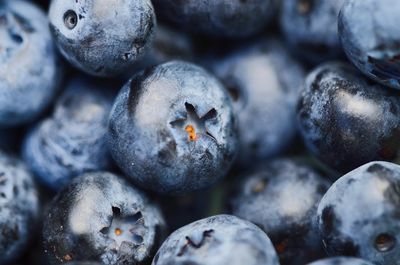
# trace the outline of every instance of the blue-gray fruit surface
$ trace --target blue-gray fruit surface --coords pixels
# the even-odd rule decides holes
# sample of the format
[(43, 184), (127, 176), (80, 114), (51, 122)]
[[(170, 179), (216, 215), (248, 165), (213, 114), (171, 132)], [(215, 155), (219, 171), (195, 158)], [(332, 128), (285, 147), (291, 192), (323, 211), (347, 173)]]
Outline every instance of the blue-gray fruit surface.
[(154, 5), (160, 16), (175, 25), (184, 29), (189, 32), (202, 34), (208, 36), (222, 38), (226, 37), (230, 38), (247, 37), (256, 34), (266, 27), (276, 13), (279, 1), (275, 0), (190, 0), (183, 1), (177, 0), (153, 0)]
[(107, 172), (92, 172), (83, 175), (73, 180), (71, 184), (58, 194), (49, 206), (49, 210), (44, 221), (43, 234), (45, 250), (52, 264), (60, 264), (70, 261), (99, 261), (106, 265), (145, 264), (152, 258), (163, 238), (165, 231), (165, 223), (158, 206), (150, 201), (146, 195), (118, 176)]
[(356, 258), (350, 257), (336, 257), (334, 258), (329, 258), (313, 262), (307, 265), (373, 265), (373, 264), (367, 261)]
[(283, 47), (282, 43), (272, 39), (264, 39), (239, 48), (227, 55), (223, 59), (214, 61), (211, 67), (216, 76), (220, 78), (230, 93), (238, 122), (239, 140), (239, 152), (237, 163), (242, 167), (248, 168), (259, 162), (283, 152), (290, 145), (297, 132), (296, 119), (296, 106), (305, 75), (302, 66), (293, 59)]
[(396, 0), (383, 0), (379, 1), (371, 0), (347, 0), (344, 4), (340, 13), (339, 20), (339, 32), (341, 41), (344, 49), (350, 61), (356, 65), (358, 69), (370, 78), (382, 84), (396, 89), (400, 89), (400, 33), (397, 28), (400, 22), (400, 2)]
[(161, 193), (172, 194), (181, 194), (207, 187), (215, 183), (224, 176), (229, 169), (235, 157), (237, 150), (237, 136), (233, 110), (229, 97), (221, 83), (214, 77), (203, 69), (193, 64), (177, 61), (173, 61), (149, 69), (137, 75), (124, 86), (117, 97), (110, 115), (108, 136), (109, 148), (116, 163), (129, 178), (138, 186)]
[(318, 205), (321, 199), (330, 186), (330, 182), (326, 180), (309, 167), (301, 164), (290, 159), (278, 159), (265, 164), (247, 174), (245, 178), (240, 185), (238, 194), (233, 198), (232, 207), (234, 215), (257, 224), (261, 228), (268, 234), (276, 249), (282, 265), (297, 264), (303, 264), (324, 257), (322, 242), (318, 232), (315, 218)]
[(88, 171), (103, 170), (109, 168), (111, 164), (111, 157), (109, 154), (106, 138), (108, 118), (112, 104), (113, 94), (106, 90), (108, 88), (97, 84), (92, 81), (79, 78), (72, 81), (56, 103), (53, 115), (37, 124), (26, 137), (23, 149), (23, 155), (26, 162), (37, 176), (41, 183), (54, 190), (59, 190), (68, 183), (74, 177)]
[(21, 253), (25, 251), (28, 243), (34, 235), (35, 225), (39, 215), (39, 196), (38, 191), (33, 181), (33, 177), (24, 164), (16, 158), (0, 151), (0, 254), (0, 265), (10, 264), (14, 260), (21, 257)]
[(172, 233), (162, 245), (153, 260), (152, 265), (184, 265), (188, 264), (205, 265), (218, 265), (222, 264), (239, 265), (279, 265), (278, 258), (271, 242), (267, 235), (263, 231), (253, 224), (233, 216), (227, 215), (218, 215), (194, 222), (179, 229)]
[(341, 44), (338, 34), (338, 29), (337, 25), (338, 15), (345, 0), (283, 0), (281, 11), (280, 24), (285, 38), (293, 51), (300, 57), (311, 63), (316, 63), (332, 59), (336, 59), (341, 56), (342, 52)]
[(399, 190), (400, 184), (400, 166), (389, 162), (370, 162), (350, 172), (339, 179), (328, 191), (321, 200), (318, 209), (318, 217), (319, 229), (328, 254), (333, 255), (356, 256), (378, 265), (400, 265), (400, 219), (399, 210), (400, 194)]
[(310, 151), (319, 159), (336, 169), (347, 172), (365, 163), (376, 160), (394, 161), (397, 157), (400, 144), (399, 132), (400, 128), (400, 98), (399, 94), (367, 79), (351, 66), (343, 63), (327, 63), (318, 67), (308, 75), (302, 95), (299, 101), (297, 113), (301, 134), (305, 143)]
[(48, 26), (48, 20), (44, 12), (33, 4), (29, 2), (18, 0), (4, 0), (0, 2), (0, 127), (11, 127), (28, 123), (32, 121), (40, 115), (45, 108), (49, 106), (57, 91), (60, 77), (60, 65), (57, 58), (56, 49), (53, 43)]
[(54, 40), (63, 56), (73, 65), (79, 69), (92, 75), (101, 76), (114, 76), (122, 73), (132, 67), (145, 52), (150, 44), (156, 25), (156, 21), (153, 7), (150, 0), (121, 1), (99, 0), (95, 1), (91, 0), (76, 1), (52, 0), (50, 5), (49, 12), (50, 25)]

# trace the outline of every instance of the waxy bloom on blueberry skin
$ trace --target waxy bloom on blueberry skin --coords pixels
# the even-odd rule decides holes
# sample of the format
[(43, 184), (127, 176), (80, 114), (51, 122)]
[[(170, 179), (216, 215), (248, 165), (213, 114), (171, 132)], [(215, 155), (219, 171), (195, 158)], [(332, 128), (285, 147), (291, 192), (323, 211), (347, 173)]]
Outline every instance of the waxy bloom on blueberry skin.
[(198, 33), (213, 37), (222, 38), (226, 37), (229, 38), (248, 37), (259, 32), (267, 26), (277, 12), (279, 4), (279, 0), (253, 0), (249, 1), (237, 0), (187, 0), (183, 1), (177, 0), (152, 0), (161, 18), (168, 20), (177, 26), (183, 28), (187, 31), (194, 33)]
[(373, 265), (373, 264), (367, 261), (356, 258), (350, 257), (336, 257), (332, 258), (329, 258), (313, 262), (307, 265)]
[(98, 261), (105, 265), (146, 264), (153, 256), (164, 236), (165, 230), (165, 223), (158, 206), (154, 204), (139, 190), (132, 186), (122, 178), (113, 174), (105, 172), (91, 172), (78, 177), (55, 197), (51, 204), (46, 218), (44, 222), (43, 234), (45, 250), (52, 264), (59, 264), (71, 261)]
[(315, 224), (315, 219), (318, 203), (330, 186), (330, 182), (324, 179), (309, 167), (289, 159), (278, 159), (260, 166), (249, 173), (239, 187), (240, 190), (237, 195), (233, 197), (232, 204), (233, 214), (239, 217), (252, 222), (256, 224), (268, 234), (272, 241), (279, 256), (282, 265), (289, 265), (304, 264), (313, 260), (324, 257), (322, 242)]
[(34, 227), (39, 215), (39, 196), (38, 191), (33, 181), (33, 177), (24, 164), (15, 158), (5, 153), (0, 152), (0, 254), (0, 265), (10, 264), (14, 260), (20, 257), (24, 252), (28, 242), (34, 235)]
[(228, 96), (223, 86), (217, 79), (200, 67), (189, 63), (174, 61), (147, 70), (131, 79), (122, 89), (114, 103), (109, 122), (109, 147), (114, 160), (132, 181), (143, 188), (152, 190), (160, 193), (181, 194), (207, 187), (215, 183), (224, 176), (229, 169), (235, 157), (237, 150), (237, 138), (233, 110)]
[(270, 240), (266, 234), (259, 228), (255, 225), (249, 222), (230, 215), (217, 215), (191, 223), (177, 230), (169, 236), (161, 246), (153, 260), (152, 265), (184, 265), (188, 264), (205, 265), (219, 265), (223, 264), (238, 265), (279, 265), (278, 257)]
[(316, 63), (328, 60), (338, 59), (343, 53), (338, 35), (337, 20), (340, 10), (345, 0), (282, 0), (280, 23), (282, 30), (284, 36), (291, 48), (300, 57), (311, 63)]
[(340, 13), (339, 20), (339, 35), (344, 49), (348, 57), (358, 69), (370, 78), (382, 84), (393, 88), (400, 89), (400, 31), (398, 30), (400, 22), (400, 1), (396, 0), (347, 0), (344, 4)]
[(30, 2), (18, 0), (2, 0), (0, 3), (0, 127), (10, 127), (25, 124), (30, 122), (39, 116), (45, 108), (49, 106), (58, 89), (61, 72), (60, 65), (48, 26), (48, 20), (44, 12)]
[(74, 66), (87, 73), (98, 76), (114, 76), (122, 73), (132, 67), (146, 51), (151, 41), (156, 24), (155, 14), (150, 0), (119, 1), (113, 0), (86, 0), (76, 1), (52, 0), (49, 11), (50, 24), (54, 39), (59, 49), (66, 59)]
[(239, 139), (239, 155), (236, 163), (245, 169), (282, 152), (290, 145), (297, 132), (296, 119), (296, 105), (304, 79), (305, 74), (300, 64), (293, 59), (283, 47), (281, 42), (271, 39), (264, 39), (243, 47), (242, 46), (219, 60), (213, 60), (210, 67), (217, 77), (219, 77), (229, 92), (231, 96), (238, 123)]
[(344, 63), (331, 63), (321, 65), (311, 72), (306, 79), (305, 86), (299, 101), (297, 113), (301, 134), (305, 143), (310, 151), (319, 159), (336, 169), (345, 171), (351, 170), (365, 163), (376, 160), (394, 161), (398, 156), (400, 148), (400, 140), (398, 136), (400, 131), (400, 96), (395, 90), (391, 90), (369, 80), (362, 75), (353, 67)]
[(335, 182), (323, 197), (318, 207), (318, 219), (319, 229), (323, 239), (324, 245), (329, 255), (339, 255), (359, 257), (378, 265), (400, 265), (400, 206), (400, 166), (389, 162), (370, 162), (348, 173)]
[(41, 183), (54, 190), (59, 190), (73, 178), (85, 172), (99, 170), (105, 170), (111, 166), (112, 162), (106, 141), (107, 125), (109, 113), (112, 106), (112, 100), (114, 96), (107, 86), (101, 85), (93, 80), (80, 78), (76, 78), (68, 85), (67, 89), (61, 96), (55, 106), (53, 115), (39, 123), (31, 130), (26, 137), (23, 147), (23, 155), (25, 160), (28, 165), (36, 175)]

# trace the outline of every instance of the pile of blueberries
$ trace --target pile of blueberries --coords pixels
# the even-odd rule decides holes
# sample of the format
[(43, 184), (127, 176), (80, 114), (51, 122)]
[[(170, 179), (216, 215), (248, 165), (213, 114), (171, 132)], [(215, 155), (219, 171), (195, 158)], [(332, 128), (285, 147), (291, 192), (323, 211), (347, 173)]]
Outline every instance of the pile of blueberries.
[(400, 0), (33, 0), (0, 0), (0, 265), (380, 265), (400, 265), (400, 117)]

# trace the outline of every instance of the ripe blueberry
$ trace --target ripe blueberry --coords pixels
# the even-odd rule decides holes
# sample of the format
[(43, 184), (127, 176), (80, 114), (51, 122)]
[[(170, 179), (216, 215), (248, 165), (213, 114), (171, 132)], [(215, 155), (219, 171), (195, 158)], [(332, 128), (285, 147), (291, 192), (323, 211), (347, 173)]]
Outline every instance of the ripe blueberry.
[(160, 193), (181, 194), (207, 187), (218, 181), (229, 169), (235, 157), (237, 148), (237, 140), (232, 107), (228, 96), (223, 87), (217, 79), (201, 68), (189, 63), (174, 61), (147, 70), (130, 80), (122, 89), (114, 104), (109, 121), (109, 145), (113, 158), (119, 166), (132, 181), (143, 188), (153, 190)]

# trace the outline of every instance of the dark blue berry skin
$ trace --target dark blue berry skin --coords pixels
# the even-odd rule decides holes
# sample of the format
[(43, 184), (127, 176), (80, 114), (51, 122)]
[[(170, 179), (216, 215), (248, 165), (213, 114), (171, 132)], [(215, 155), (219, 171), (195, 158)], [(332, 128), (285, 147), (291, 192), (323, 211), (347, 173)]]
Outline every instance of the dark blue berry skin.
[(215, 183), (227, 173), (235, 157), (237, 149), (237, 138), (233, 111), (228, 95), (219, 81), (200, 67), (189, 63), (174, 61), (147, 70), (131, 79), (122, 89), (114, 103), (109, 122), (109, 146), (112, 155), (117, 164), (134, 183), (143, 188), (166, 194), (182, 194), (207, 187)]
[(102, 263), (92, 262), (88, 262), (82, 261), (84, 262), (71, 262), (64, 264), (67, 265), (102, 265)]
[(153, 0), (154, 5), (161, 18), (167, 20), (175, 25), (184, 29), (190, 32), (218, 38), (234, 38), (247, 37), (255, 34), (261, 31), (271, 21), (277, 10), (279, 1), (275, 0), (251, 0), (247, 1), (239, 0), (187, 0), (183, 1), (177, 0)]
[(218, 215), (197, 221), (181, 228), (172, 233), (162, 245), (153, 260), (152, 265), (183, 265), (187, 264), (206, 265), (218, 265), (222, 264), (239, 265), (279, 265), (278, 258), (271, 242), (267, 235), (255, 225), (251, 223), (229, 215)]
[(267, 40), (256, 42), (237, 49), (221, 60), (215, 60), (211, 68), (216, 75), (223, 82), (230, 93), (238, 122), (240, 150), (237, 163), (241, 167), (245, 168), (283, 152), (291, 143), (297, 132), (296, 119), (296, 106), (305, 75), (301, 66), (282, 48), (283, 44), (275, 40)]
[(325, 247), (329, 255), (342, 255), (359, 257), (378, 265), (400, 265), (400, 259), (400, 192), (400, 166), (389, 162), (371, 162), (354, 170), (340, 178), (328, 191), (322, 199), (318, 208), (318, 216), (319, 228)]
[(59, 49), (63, 55), (72, 65), (85, 72), (92, 75), (108, 77), (120, 74), (132, 67), (144, 53), (148, 47), (151, 41), (156, 23), (153, 7), (150, 0), (121, 1), (115, 2), (107, 0), (93, 1), (74, 1), (52, 0), (50, 5), (49, 16), (54, 39)]
[(55, 107), (53, 115), (36, 125), (26, 137), (23, 147), (23, 155), (26, 162), (38, 178), (41, 183), (55, 191), (60, 189), (68, 183), (74, 177), (88, 171), (103, 170), (108, 168), (112, 165), (107, 145), (106, 138), (108, 118), (110, 110), (112, 105), (113, 95), (106, 90), (107, 88), (99, 86), (89, 80), (79, 79), (75, 79), (70, 84), (57, 103)]
[(135, 188), (118, 176), (104, 172), (94, 172), (85, 174), (73, 180), (70, 185), (60, 192), (52, 202), (45, 220), (43, 229), (44, 247), (52, 264), (59, 264), (69, 261), (98, 261), (107, 265), (144, 264), (151, 258), (163, 237), (165, 229), (164, 220), (157, 206), (148, 200), (144, 193)]
[(328, 60), (336, 59), (342, 55), (342, 51), (337, 28), (337, 18), (341, 8), (345, 0), (283, 0), (282, 4), (280, 22), (283, 34), (288, 43), (295, 52), (302, 58), (312, 63), (317, 63)]
[(369, 82), (369, 80), (360, 75), (355, 69), (348, 65), (340, 63), (328, 63), (319, 67), (310, 73), (306, 80), (304, 90), (298, 106), (298, 117), (301, 133), (305, 143), (311, 152), (324, 162), (336, 169), (345, 171), (351, 170), (365, 163), (375, 160), (391, 161), (396, 159), (400, 144), (400, 140), (398, 136), (400, 132), (400, 98), (395, 91), (391, 91), (378, 84)]
[[(144, 57), (133, 66), (133, 71), (129, 71), (134, 73), (152, 66), (160, 64), (165, 63), (172, 60), (178, 60), (193, 61), (195, 54), (195, 46), (193, 41), (189, 36), (184, 34), (180, 31), (178, 31), (171, 27), (166, 25), (162, 25), (158, 24), (156, 31), (155, 29), (154, 39), (152, 43), (148, 52), (144, 56)], [(131, 77), (130, 75), (127, 79)]]
[(61, 73), (60, 66), (48, 27), (48, 20), (44, 12), (30, 2), (18, 0), (3, 0), (0, 4), (0, 127), (11, 127), (28, 123), (38, 117), (41, 113), (51, 102), (57, 91)]
[(310, 168), (288, 159), (278, 159), (263, 165), (249, 173), (241, 184), (239, 193), (233, 198), (232, 207), (234, 215), (257, 224), (261, 228), (269, 235), (278, 253), (281, 265), (303, 264), (317, 259), (323, 257), (323, 248), (321, 240), (318, 234), (315, 217), (317, 208), (320, 200), (323, 196), (330, 186), (330, 182), (324, 179)]
[(336, 257), (334, 258), (330, 258), (318, 261), (308, 264), (309, 265), (374, 265), (371, 263), (357, 258), (347, 257)]
[(384, 0), (382, 1), (368, 0), (359, 1), (355, 0), (347, 0), (343, 6), (339, 16), (339, 34), (344, 49), (348, 57), (357, 67), (362, 72), (370, 78), (382, 84), (393, 88), (400, 89), (400, 34), (398, 27), (400, 20), (400, 2), (396, 0)]
[(39, 215), (39, 205), (38, 192), (34, 183), (33, 177), (22, 162), (11, 156), (0, 151), (0, 254), (0, 264), (4, 265), (9, 263), (22, 255), (28, 242), (34, 234), (34, 227)]
[(84, 261), (80, 262), (71, 262), (64, 264), (67, 265), (102, 265), (102, 263), (93, 262), (89, 262)]

